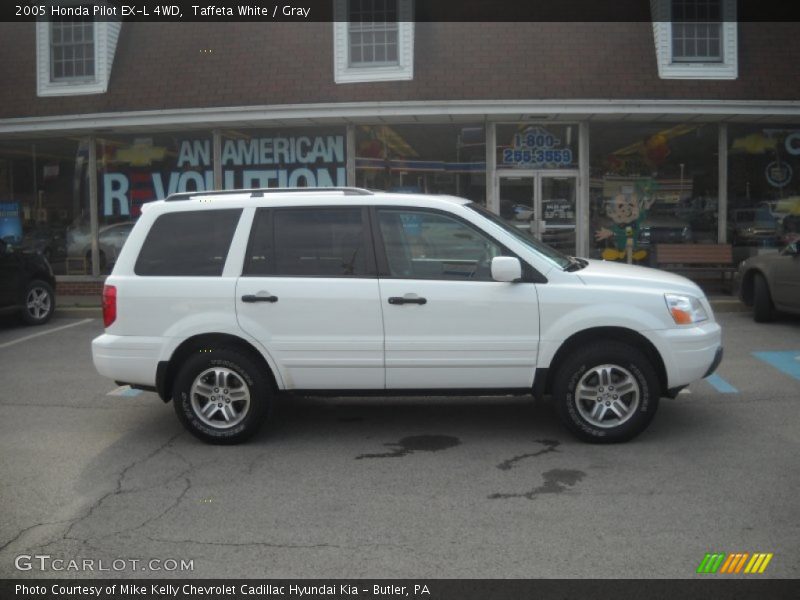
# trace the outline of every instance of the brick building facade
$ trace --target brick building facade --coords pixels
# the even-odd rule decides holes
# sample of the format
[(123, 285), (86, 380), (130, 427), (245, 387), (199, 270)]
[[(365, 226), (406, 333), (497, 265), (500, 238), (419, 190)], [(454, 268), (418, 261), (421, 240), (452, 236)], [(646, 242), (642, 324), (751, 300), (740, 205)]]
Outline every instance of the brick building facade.
[[(143, 203), (178, 190), (285, 185), (346, 185), (469, 196), (571, 254), (613, 258), (631, 234), (642, 263), (650, 264), (655, 243), (733, 243), (738, 258), (775, 247), (792, 238), (800, 208), (800, 83), (800, 28), (797, 23), (736, 22), (728, 17), (736, 2), (718, 0), (718, 14), (677, 20), (675, 3), (653, 0), (653, 14), (669, 16), (649, 22), (456, 23), (446, 22), (403, 23), (400, 19), (412, 0), (398, 0), (395, 11), (365, 27), (354, 21), (331, 23), (85, 23), (54, 30), (51, 22), (0, 24), (0, 69), (7, 84), (0, 89), (0, 202), (8, 222), (4, 236), (48, 253), (62, 281), (108, 271)], [(353, 5), (336, 0), (339, 10), (350, 11)], [(637, 216), (622, 216), (626, 206)]]

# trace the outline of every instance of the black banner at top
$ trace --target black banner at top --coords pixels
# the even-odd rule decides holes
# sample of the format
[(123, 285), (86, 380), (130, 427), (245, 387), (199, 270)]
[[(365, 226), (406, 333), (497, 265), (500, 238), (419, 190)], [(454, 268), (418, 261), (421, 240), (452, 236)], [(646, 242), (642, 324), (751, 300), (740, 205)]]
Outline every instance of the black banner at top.
[[(224, 0), (123, 0), (96, 0), (92, 1), (58, 0), (11, 0), (0, 3), (0, 21), (17, 22), (70, 18), (148, 22), (216, 22), (223, 21), (256, 22), (328, 22), (348, 19), (348, 0), (255, 0), (236, 2)], [(660, 15), (670, 15), (671, 0), (560, 0), (398, 0), (400, 14), (411, 14), (415, 22), (591, 22), (654, 21), (654, 7)], [(800, 21), (800, 2), (783, 0), (719, 0), (719, 4), (711, 3), (718, 15), (709, 20), (735, 20), (741, 22), (777, 22)]]

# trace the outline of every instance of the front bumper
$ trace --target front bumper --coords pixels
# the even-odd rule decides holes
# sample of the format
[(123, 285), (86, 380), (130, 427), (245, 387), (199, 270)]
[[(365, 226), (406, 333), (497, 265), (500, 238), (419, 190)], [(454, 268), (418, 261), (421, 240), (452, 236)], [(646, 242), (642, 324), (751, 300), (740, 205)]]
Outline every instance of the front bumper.
[(667, 388), (672, 389), (687, 385), (711, 374), (720, 364), (722, 357), (721, 328), (718, 323), (712, 321), (689, 327), (681, 327), (649, 332), (650, 339), (658, 350), (663, 360), (667, 377)]
[(718, 346), (714, 359), (711, 365), (707, 371), (704, 375), (703, 378), (707, 377), (714, 373), (721, 362), (723, 357), (723, 346)]

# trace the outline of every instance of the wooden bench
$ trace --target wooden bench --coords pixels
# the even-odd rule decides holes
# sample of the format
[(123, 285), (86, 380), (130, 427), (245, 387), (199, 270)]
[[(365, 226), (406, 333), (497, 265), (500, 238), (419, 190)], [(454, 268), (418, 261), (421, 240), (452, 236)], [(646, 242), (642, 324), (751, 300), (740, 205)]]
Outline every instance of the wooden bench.
[(733, 274), (737, 270), (733, 263), (733, 253), (731, 244), (656, 244), (656, 263), (659, 268), (666, 268), (670, 270), (685, 272), (700, 271), (718, 271), (721, 275), (721, 281), (724, 288), (727, 276), (731, 274), (730, 279), (732, 283)]

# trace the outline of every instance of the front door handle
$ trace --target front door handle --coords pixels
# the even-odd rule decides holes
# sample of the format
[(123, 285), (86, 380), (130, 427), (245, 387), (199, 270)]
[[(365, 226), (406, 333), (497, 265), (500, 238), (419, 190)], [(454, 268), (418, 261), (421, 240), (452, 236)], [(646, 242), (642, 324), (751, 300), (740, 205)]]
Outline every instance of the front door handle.
[(273, 295), (264, 295), (260, 294), (256, 295), (252, 294), (243, 295), (241, 299), (244, 302), (252, 303), (259, 302), (265, 302), (274, 303), (278, 301), (278, 297)]
[(427, 303), (427, 299), (423, 297), (409, 296), (402, 297), (389, 297), (388, 300), (389, 304), (395, 305), (410, 304), (414, 304), (423, 305)]

